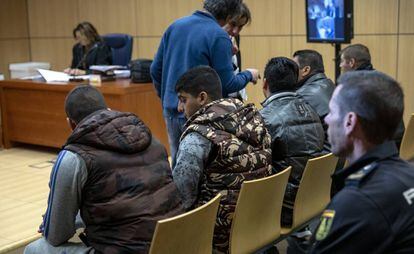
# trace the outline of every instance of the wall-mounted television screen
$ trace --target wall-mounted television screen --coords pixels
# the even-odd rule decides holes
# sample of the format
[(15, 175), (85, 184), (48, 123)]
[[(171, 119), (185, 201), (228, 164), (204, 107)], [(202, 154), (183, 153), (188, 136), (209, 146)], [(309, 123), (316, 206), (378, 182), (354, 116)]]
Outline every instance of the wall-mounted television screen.
[(341, 43), (350, 43), (350, 41), (353, 37), (353, 0), (306, 0), (306, 16), (307, 42)]

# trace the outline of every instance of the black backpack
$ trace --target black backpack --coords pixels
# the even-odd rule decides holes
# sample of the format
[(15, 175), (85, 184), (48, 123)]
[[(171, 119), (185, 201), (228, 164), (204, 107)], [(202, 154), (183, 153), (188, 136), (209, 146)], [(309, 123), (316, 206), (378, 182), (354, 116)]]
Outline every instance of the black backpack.
[(137, 60), (132, 60), (129, 65), (131, 74), (131, 81), (134, 83), (148, 83), (152, 82), (152, 80), (150, 74), (150, 67), (152, 63), (152, 60), (148, 59), (135, 59)]

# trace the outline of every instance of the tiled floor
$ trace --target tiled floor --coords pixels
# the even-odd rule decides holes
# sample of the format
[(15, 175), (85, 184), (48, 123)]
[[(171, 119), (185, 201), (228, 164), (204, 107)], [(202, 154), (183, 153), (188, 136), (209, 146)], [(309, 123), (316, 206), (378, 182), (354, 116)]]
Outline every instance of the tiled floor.
[(42, 219), (42, 215), (45, 211), (47, 202), (49, 176), (53, 165), (52, 161), (57, 157), (57, 151), (51, 150), (47, 150), (36, 147), (26, 147), (22, 148), (14, 148), (0, 151), (0, 253), (5, 253), (15, 246), (24, 245), (25, 241), (31, 239), (38, 237), (37, 229), (40, 224)]

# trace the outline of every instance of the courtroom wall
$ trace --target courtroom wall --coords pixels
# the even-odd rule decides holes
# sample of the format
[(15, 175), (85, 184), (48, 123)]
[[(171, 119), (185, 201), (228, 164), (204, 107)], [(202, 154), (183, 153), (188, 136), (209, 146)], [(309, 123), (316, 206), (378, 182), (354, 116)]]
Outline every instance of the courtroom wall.
[[(134, 38), (133, 58), (153, 58), (164, 30), (174, 19), (191, 13), (202, 5), (202, 0), (35, 0), (0, 0), (0, 72), (7, 73), (7, 64), (11, 62), (31, 61), (49, 61), (53, 69), (62, 70), (71, 63), (71, 49), (73, 45), (72, 30), (79, 22), (84, 20), (92, 22), (101, 34), (117, 32), (131, 34)], [(414, 88), (410, 79), (410, 69), (414, 64), (414, 16), (414, 0), (354, 0), (355, 19), (355, 37), (352, 43), (364, 43), (370, 48), (374, 67), (398, 79), (403, 86), (406, 96), (406, 121), (410, 112), (414, 112)], [(274, 56), (285, 56), (290, 57), (295, 50), (306, 48), (312, 48), (320, 51), (324, 58), (327, 73), (332, 79), (334, 75), (334, 46), (327, 44), (306, 44), (304, 0), (245, 0), (252, 12), (254, 22), (242, 31), (241, 47), (243, 67), (257, 67), (262, 71), (268, 59)], [(248, 85), (249, 101), (259, 104), (263, 99), (261, 83), (255, 86)]]

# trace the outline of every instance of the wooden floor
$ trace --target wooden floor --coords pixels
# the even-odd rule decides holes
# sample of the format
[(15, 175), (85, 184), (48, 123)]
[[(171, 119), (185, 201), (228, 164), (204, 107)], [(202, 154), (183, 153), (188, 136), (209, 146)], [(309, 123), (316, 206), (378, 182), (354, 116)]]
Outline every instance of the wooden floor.
[(42, 220), (42, 215), (46, 210), (48, 194), (49, 190), (48, 185), (50, 172), (57, 154), (57, 150), (47, 150), (37, 147), (22, 147), (0, 151), (0, 253), (7, 253), (19, 246), (23, 246), (40, 236), (37, 232), (38, 227)]
[[(43, 148), (26, 146), (4, 150), (0, 150), (0, 254), (6, 253), (11, 254), (22, 254), (25, 245), (41, 236), (36, 232), (42, 220), (42, 215), (46, 211), (49, 188), (48, 189), (49, 176), (58, 152), (57, 150), (47, 150)], [(286, 253), (286, 241), (278, 244), (280, 254)], [(73, 241), (78, 242), (80, 241), (75, 237)]]

